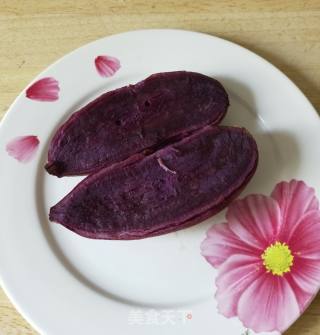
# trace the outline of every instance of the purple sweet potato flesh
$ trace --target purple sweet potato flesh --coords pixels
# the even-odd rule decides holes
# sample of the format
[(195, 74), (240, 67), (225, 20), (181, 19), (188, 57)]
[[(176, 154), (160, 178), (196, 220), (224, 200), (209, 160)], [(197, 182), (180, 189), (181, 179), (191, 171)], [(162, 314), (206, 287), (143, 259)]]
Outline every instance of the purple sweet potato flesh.
[(148, 149), (152, 150), (173, 139), (181, 138), (190, 132), (209, 124), (218, 124), (225, 115), (229, 103), (227, 93), (220, 83), (214, 79), (198, 73), (181, 71), (176, 72), (158, 73), (151, 76), (135, 85), (131, 85), (105, 93), (72, 115), (56, 132), (49, 147), (46, 169), (49, 173), (58, 176), (90, 174), (102, 168), (127, 159)]
[(96, 173), (87, 177), (64, 198), (50, 210), (50, 220), (61, 224), (67, 228), (85, 237), (99, 239), (139, 239), (175, 231), (195, 224), (223, 209), (243, 188), (248, 182), (254, 173), (257, 165), (258, 153), (255, 140), (244, 128), (229, 127), (206, 126), (179, 141), (165, 147), (126, 166), (118, 165), (102, 169)]

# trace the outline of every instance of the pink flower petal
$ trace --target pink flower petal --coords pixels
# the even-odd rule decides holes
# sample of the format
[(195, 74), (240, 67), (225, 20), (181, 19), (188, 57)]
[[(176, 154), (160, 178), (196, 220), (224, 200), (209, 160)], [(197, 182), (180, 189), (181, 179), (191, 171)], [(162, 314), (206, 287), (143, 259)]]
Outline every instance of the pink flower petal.
[(319, 260), (303, 259), (297, 257), (295, 260), (294, 265), (290, 272), (287, 275), (288, 278), (291, 278), (300, 289), (307, 293), (314, 294), (319, 289), (320, 283), (320, 273)]
[(31, 136), (20, 136), (15, 138), (9, 142), (6, 146), (6, 150), (10, 156), (11, 156), (16, 159), (20, 162), (26, 163), (30, 161), (34, 156), (36, 152), (39, 145), (39, 139), (35, 136), (29, 135)]
[(250, 195), (243, 199), (235, 201), (230, 205), (226, 215), (231, 231), (241, 240), (257, 249), (263, 251), (268, 246), (275, 241), (280, 229), (281, 223), (281, 214), (280, 209), (276, 201), (269, 197), (262, 195)]
[(117, 58), (110, 56), (104, 55), (100, 55), (102, 56), (97, 56), (95, 59), (95, 65), (98, 72), (102, 77), (110, 77), (114, 75), (120, 68), (121, 67), (120, 62)]
[(301, 258), (307, 259), (313, 259), (319, 261), (319, 268), (320, 266), (320, 211), (314, 210), (307, 213), (297, 222), (288, 236), (283, 236), (283, 240), (288, 243), (294, 254)]
[(218, 304), (218, 311), (227, 317), (237, 316), (237, 310), (238, 302), (244, 290), (254, 281), (264, 273), (261, 266), (262, 264), (261, 259), (247, 255), (243, 256), (235, 255), (229, 258), (226, 262), (221, 265), (218, 276), (216, 279), (217, 292), (216, 297)]
[(252, 282), (252, 284), (244, 291), (239, 300), (238, 307), (238, 316), (245, 326), (257, 332), (278, 331), (282, 332), (290, 326), (300, 314), (299, 306), (293, 290), (285, 278), (285, 277), (274, 276), (271, 274), (265, 274)]
[(281, 235), (285, 236), (289, 236), (291, 230), (304, 214), (305, 213), (311, 210), (319, 210), (319, 202), (315, 196), (315, 192), (313, 188), (308, 187), (303, 181), (292, 180), (289, 182), (282, 182), (276, 185), (274, 190), (271, 195), (278, 203), (280, 207), (283, 220), (284, 224), (282, 228), (282, 232)]
[(212, 266), (218, 267), (230, 257), (230, 256), (238, 254), (247, 255), (256, 255), (258, 258), (261, 254), (261, 251), (247, 244), (243, 241), (239, 240), (237, 236), (229, 229), (229, 225), (225, 223), (213, 225), (207, 232), (207, 236), (201, 245), (201, 253)]
[(51, 77), (47, 77), (39, 80), (32, 84), (26, 91), (26, 97), (33, 100), (42, 101), (54, 101), (59, 99), (59, 82), (55, 79)]
[(306, 309), (313, 298), (315, 296), (316, 292), (312, 293), (310, 293), (303, 291), (299, 285), (292, 278), (290, 273), (287, 273), (285, 276), (295, 295), (299, 306), (300, 312), (301, 314)]
[(301, 311), (306, 307), (319, 288), (320, 284), (320, 212), (314, 210), (305, 214), (300, 221), (296, 224), (288, 242), (289, 245), (294, 255), (294, 261), (290, 273), (286, 274), (286, 277), (293, 288), (298, 300)]

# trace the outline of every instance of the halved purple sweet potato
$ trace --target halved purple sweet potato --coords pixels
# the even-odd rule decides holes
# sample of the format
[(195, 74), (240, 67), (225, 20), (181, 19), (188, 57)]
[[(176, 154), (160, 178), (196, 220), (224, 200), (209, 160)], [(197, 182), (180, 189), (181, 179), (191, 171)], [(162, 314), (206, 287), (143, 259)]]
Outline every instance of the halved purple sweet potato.
[(49, 173), (58, 176), (90, 174), (102, 168), (127, 159), (133, 160), (146, 149), (154, 150), (165, 143), (181, 138), (187, 133), (209, 124), (218, 124), (225, 115), (229, 103), (226, 91), (218, 81), (204, 75), (197, 73), (182, 71), (159, 73), (151, 76), (135, 85), (131, 85), (105, 93), (75, 113), (58, 129), (51, 142), (49, 148), (46, 169)]
[(67, 228), (85, 237), (99, 239), (139, 239), (175, 231), (195, 224), (223, 209), (242, 189), (248, 182), (256, 170), (258, 155), (256, 143), (252, 136), (243, 128), (206, 126), (181, 140), (135, 162), (130, 165), (124, 166), (118, 165), (103, 169), (85, 179), (64, 198), (50, 210), (50, 220), (61, 224)]

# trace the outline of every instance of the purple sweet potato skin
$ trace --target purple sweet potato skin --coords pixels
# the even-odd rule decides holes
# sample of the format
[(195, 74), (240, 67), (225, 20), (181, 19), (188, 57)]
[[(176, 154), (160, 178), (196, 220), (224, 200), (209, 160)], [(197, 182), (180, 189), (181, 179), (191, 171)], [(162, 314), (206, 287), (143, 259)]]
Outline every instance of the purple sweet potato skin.
[(255, 140), (244, 128), (206, 126), (181, 140), (126, 166), (115, 166), (103, 169), (85, 179), (63, 199), (50, 210), (50, 220), (61, 224), (67, 228), (85, 237), (97, 239), (139, 239), (175, 231), (195, 224), (216, 213), (222, 209), (242, 190), (255, 172), (258, 160), (258, 152)]
[(229, 103), (227, 93), (220, 83), (216, 80), (198, 73), (181, 71), (154, 74), (135, 85), (130, 85), (104, 94), (73, 114), (56, 132), (49, 147), (46, 169), (49, 173), (58, 176), (91, 174), (102, 168), (138, 155), (146, 149), (151, 149), (173, 139), (182, 138), (187, 133), (209, 124), (218, 124), (225, 115)]

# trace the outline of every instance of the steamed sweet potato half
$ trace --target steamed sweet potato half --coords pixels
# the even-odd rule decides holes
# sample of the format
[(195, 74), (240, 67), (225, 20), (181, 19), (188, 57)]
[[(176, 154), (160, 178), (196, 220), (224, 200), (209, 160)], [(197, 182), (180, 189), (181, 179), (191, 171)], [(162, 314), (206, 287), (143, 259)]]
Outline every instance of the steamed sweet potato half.
[(80, 183), (64, 198), (50, 210), (50, 219), (83, 236), (98, 239), (139, 239), (175, 231), (196, 224), (223, 209), (243, 188), (248, 182), (254, 173), (257, 165), (258, 153), (255, 140), (244, 128), (230, 127), (206, 126), (186, 137), (132, 163), (125, 166), (114, 166), (105, 168), (89, 176)]
[(182, 138), (188, 133), (209, 124), (218, 124), (225, 115), (229, 103), (226, 91), (218, 81), (198, 73), (179, 71), (154, 74), (139, 83), (120, 88), (102, 95), (76, 112), (57, 130), (50, 143), (46, 168), (49, 173), (60, 177), (68, 175), (83, 175), (93, 173), (104, 167), (127, 160), (133, 161), (146, 151), (153, 151), (169, 142)]

